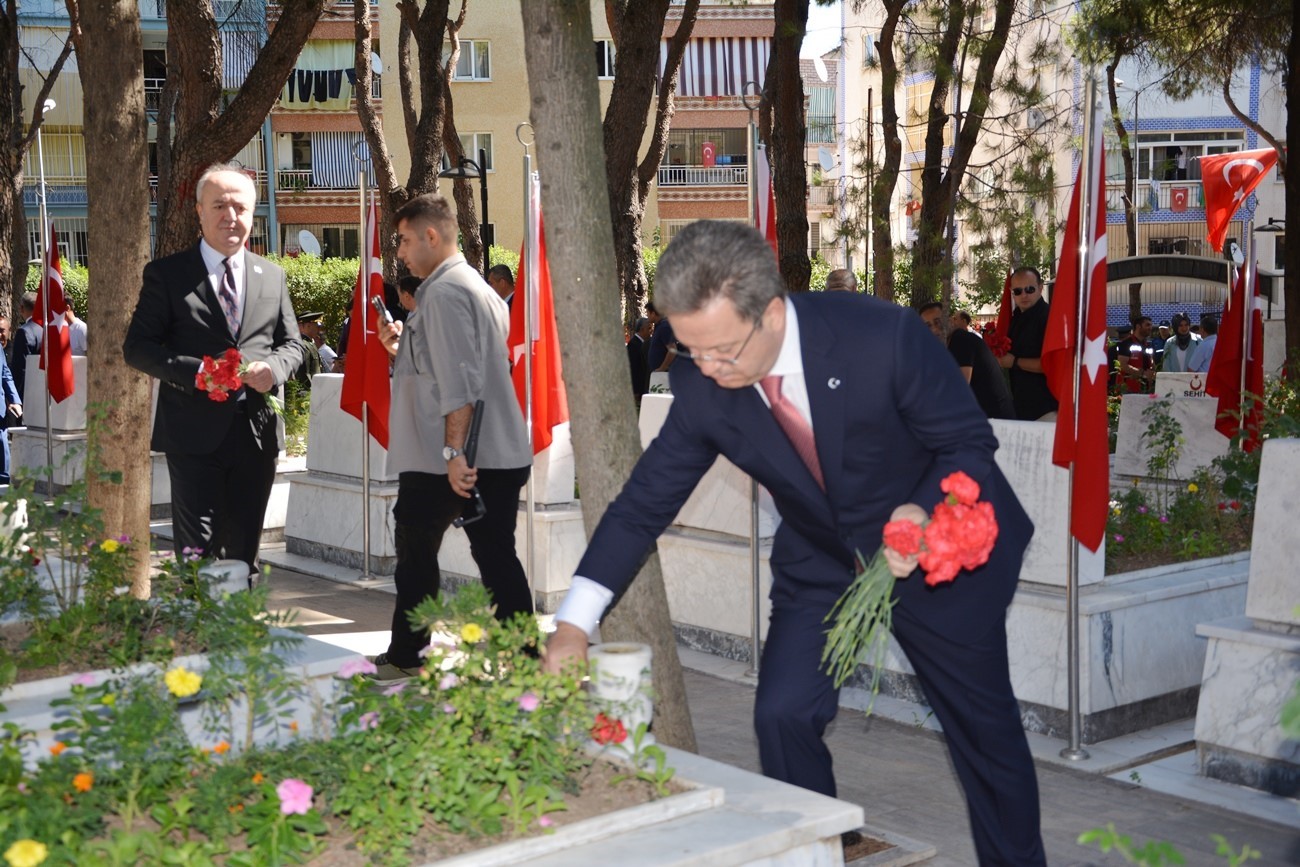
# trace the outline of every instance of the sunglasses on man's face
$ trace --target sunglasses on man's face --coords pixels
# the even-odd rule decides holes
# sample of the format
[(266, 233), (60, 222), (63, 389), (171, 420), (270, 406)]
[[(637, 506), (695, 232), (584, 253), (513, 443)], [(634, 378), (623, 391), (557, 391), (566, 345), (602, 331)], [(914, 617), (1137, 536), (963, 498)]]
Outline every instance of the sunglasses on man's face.
[(1014, 296), (1018, 297), (1024, 294), (1032, 295), (1037, 291), (1037, 287), (1029, 286), (1030, 287), (1018, 288), (1012, 288), (1011, 292)]

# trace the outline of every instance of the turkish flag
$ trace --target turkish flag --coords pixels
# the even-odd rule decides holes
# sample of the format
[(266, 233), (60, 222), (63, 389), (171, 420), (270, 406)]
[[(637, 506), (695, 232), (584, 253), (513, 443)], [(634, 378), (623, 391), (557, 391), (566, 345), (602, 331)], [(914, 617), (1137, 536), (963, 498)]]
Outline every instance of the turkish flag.
[[(1217, 340), (1206, 379), (1205, 392), (1218, 398), (1215, 428), (1229, 440), (1241, 432), (1243, 452), (1251, 452), (1260, 445), (1261, 401), (1264, 389), (1263, 374), (1263, 322), (1256, 275), (1253, 262), (1240, 270), (1219, 328)], [(1245, 393), (1242, 392), (1243, 358), (1245, 367)]]
[(1277, 163), (1278, 155), (1273, 147), (1255, 150), (1201, 157), (1200, 162), (1204, 191), (1208, 238), (1214, 251), (1222, 252), (1229, 223), (1240, 205), (1259, 183), (1270, 168)]
[[(1080, 207), (1085, 165), (1080, 165), (1072, 195), (1043, 346), (1042, 362), (1050, 390), (1059, 402), (1052, 463), (1067, 468), (1073, 463), (1071, 534), (1088, 549), (1096, 552), (1104, 539), (1109, 497), (1108, 427), (1107, 423), (1106, 260), (1107, 255), (1103, 136), (1095, 133), (1089, 161), (1091, 230), (1086, 241), (1081, 240)], [(1104, 128), (1100, 111), (1093, 124), (1094, 133)], [(1074, 376), (1078, 372), (1078, 399), (1075, 403)], [(1078, 343), (1080, 318), (1082, 322), (1083, 344)], [(1080, 246), (1086, 246), (1086, 261), (1081, 261)]]
[(379, 323), (378, 313), (369, 298), (377, 297), (383, 300), (385, 296), (381, 264), (377, 210), (372, 196), (367, 215), (370, 232), (364, 223), (360, 229), (366, 241), (355, 287), (340, 404), (342, 410), (362, 421), (364, 407), (368, 408), (365, 418), (370, 434), (379, 445), (387, 449), (389, 438), (389, 419), (391, 396), (388, 353), (378, 337)]
[(1171, 211), (1176, 212), (1182, 212), (1187, 211), (1189, 191), (1187, 187), (1173, 187), (1171, 190)]
[[(534, 456), (546, 449), (553, 440), (553, 428), (568, 421), (567, 395), (562, 375), (561, 356), (540, 206), (540, 182), (535, 176), (529, 184), (533, 207), (528, 214), (532, 223), (530, 236), (537, 239), (536, 276), (527, 270), (528, 252), (526, 248), (521, 252), (517, 283), (525, 288), (527, 303), (517, 295), (511, 308), (511, 323), (507, 343), (516, 395), (526, 419), (530, 418), (524, 358), (529, 335), (531, 339), (532, 397), (531, 401), (532, 443)], [(531, 327), (526, 329), (525, 314), (532, 313)]]
[(52, 400), (59, 404), (76, 390), (70, 340), (70, 332), (64, 313), (68, 309), (64, 293), (57, 234), (51, 221), (45, 271), (39, 286), (32, 319), (44, 327), (43, 346), (38, 367), (45, 371), (47, 353), (49, 360), (49, 371), (47, 377), (47, 387)]
[(714, 142), (705, 141), (702, 146), (702, 163), (704, 168), (714, 168), (716, 160), (716, 146)]

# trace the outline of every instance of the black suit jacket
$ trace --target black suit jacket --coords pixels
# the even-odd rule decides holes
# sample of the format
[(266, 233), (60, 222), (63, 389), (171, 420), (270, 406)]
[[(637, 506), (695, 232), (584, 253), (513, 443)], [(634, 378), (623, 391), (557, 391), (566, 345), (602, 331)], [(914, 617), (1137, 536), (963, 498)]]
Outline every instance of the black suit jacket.
[(955, 582), (929, 589), (919, 573), (895, 584), (900, 608), (957, 641), (974, 639), (1004, 614), (1014, 592), (1023, 553), (1033, 526), (994, 460), (998, 440), (950, 355), (911, 310), (855, 294), (833, 292), (793, 295), (817, 449), (827, 488), (823, 493), (755, 389), (722, 389), (690, 363), (673, 364), (671, 378), (674, 400), (667, 419), (595, 532), (576, 572), (619, 593), (632, 578), (649, 548), (720, 453), (769, 489), (782, 520), (771, 553), (774, 601), (829, 608), (853, 579), (855, 552), (868, 560), (881, 545), (883, 527), (895, 506), (912, 501), (930, 512), (941, 498), (940, 480), (961, 469), (981, 485), (981, 497), (993, 504), (1001, 532), (988, 564), (960, 574)]
[[(183, 454), (205, 454), (217, 450), (236, 418), (236, 401), (216, 402), (194, 385), (203, 356), (217, 357), (232, 347), (238, 348), (245, 362), (264, 361), (271, 367), (277, 388), (302, 364), (303, 352), (283, 270), (260, 256), (245, 251), (246, 282), (241, 326), (237, 338), (230, 335), (217, 293), (211, 285), (198, 245), (187, 250), (149, 263), (144, 269), (142, 290), (123, 345), (125, 362), (161, 381), (151, 447), (155, 450)], [(283, 431), (265, 396), (246, 388), (247, 416), (260, 443), (283, 445)]]

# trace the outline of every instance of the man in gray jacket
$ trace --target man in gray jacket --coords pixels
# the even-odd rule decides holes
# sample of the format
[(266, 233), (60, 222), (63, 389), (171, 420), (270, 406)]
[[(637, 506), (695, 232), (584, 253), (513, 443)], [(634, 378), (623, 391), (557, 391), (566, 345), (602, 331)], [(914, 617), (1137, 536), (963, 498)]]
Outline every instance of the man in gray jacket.
[[(440, 575), (437, 558), (443, 536), (455, 518), (463, 515), (473, 557), (496, 606), (496, 618), (503, 620), (534, 609), (526, 577), (514, 547), (519, 494), (532, 467), (524, 423), (512, 386), (506, 344), (509, 324), (507, 305), (465, 260), (456, 247), (457, 225), (450, 203), (440, 195), (423, 195), (407, 203), (395, 215), (399, 257), (413, 274), (422, 279), (415, 308), (405, 322), (383, 327), (380, 337), (395, 359), (389, 427), (388, 468), (399, 473), (398, 499), (394, 509), (397, 564), (394, 576), (397, 594), (389, 649), (375, 658), (378, 680), (393, 680), (416, 675), (427, 636), (411, 628), (408, 615), (422, 600), (439, 593)], [(464, 452), (475, 403), (483, 400), (483, 413), (475, 463), (470, 467)], [(470, 494), (477, 485), (482, 503), (473, 503)]]

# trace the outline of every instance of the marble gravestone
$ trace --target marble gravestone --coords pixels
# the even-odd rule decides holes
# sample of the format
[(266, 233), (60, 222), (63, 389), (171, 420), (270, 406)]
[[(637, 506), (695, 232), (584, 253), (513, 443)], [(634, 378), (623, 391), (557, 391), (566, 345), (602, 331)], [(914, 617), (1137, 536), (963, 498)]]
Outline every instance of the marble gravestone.
[(1300, 741), (1282, 731), (1280, 722), (1283, 705), (1296, 696), (1300, 675), (1300, 593), (1296, 565), (1300, 560), (1300, 536), (1295, 533), (1295, 516), (1300, 513), (1300, 439), (1270, 439), (1264, 442), (1252, 543), (1245, 615), (1204, 622), (1197, 632), (1208, 640), (1195, 732), (1200, 774), (1290, 797), (1300, 796)]
[(1204, 390), (1204, 375), (1193, 373), (1158, 373), (1154, 395), (1125, 395), (1122, 399), (1114, 464), (1115, 475), (1139, 477), (1150, 476), (1148, 465), (1152, 450), (1143, 437), (1155, 418), (1149, 413), (1163, 404), (1172, 418), (1179, 423), (1184, 441), (1180, 454), (1170, 474), (1170, 479), (1183, 480), (1190, 478), (1198, 469), (1208, 466), (1214, 459), (1227, 453), (1230, 443), (1214, 426), (1218, 411), (1218, 399), (1207, 395)]

